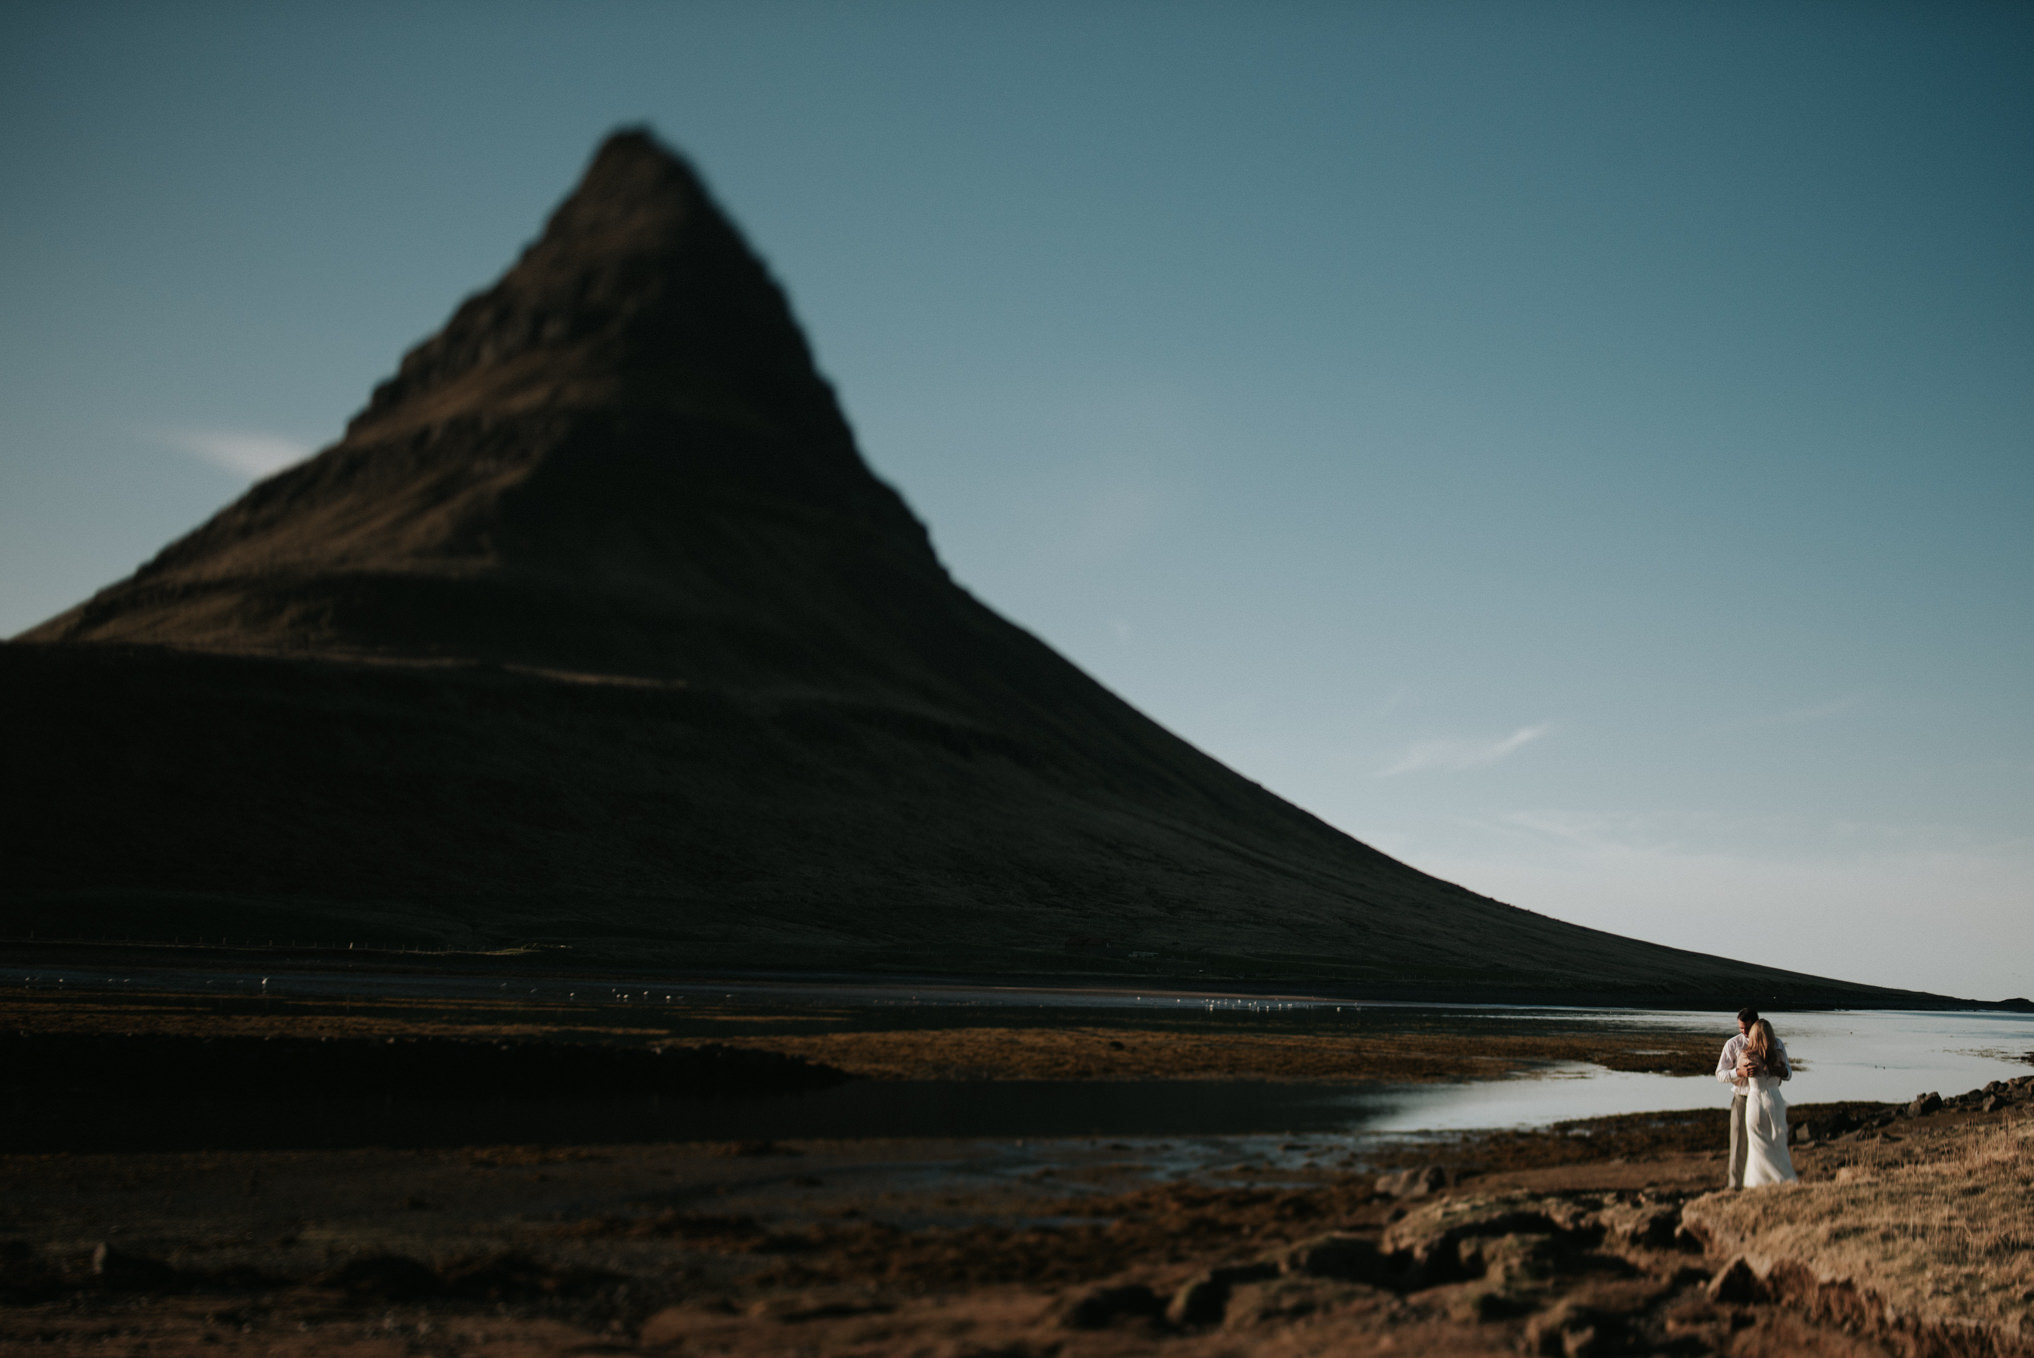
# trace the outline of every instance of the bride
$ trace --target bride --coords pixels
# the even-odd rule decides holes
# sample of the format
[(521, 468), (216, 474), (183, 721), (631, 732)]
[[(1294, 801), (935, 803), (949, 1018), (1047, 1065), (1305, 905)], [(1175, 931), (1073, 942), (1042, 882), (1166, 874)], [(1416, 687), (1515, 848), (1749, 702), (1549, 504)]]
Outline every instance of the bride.
[(1780, 1090), (1782, 1065), (1786, 1060), (1769, 1022), (1761, 1018), (1748, 1030), (1743, 1059), (1736, 1072), (1746, 1080), (1747, 1098), (1744, 1115), (1747, 1147), (1743, 1184), (1746, 1188), (1797, 1180), (1789, 1152), (1786, 1102)]

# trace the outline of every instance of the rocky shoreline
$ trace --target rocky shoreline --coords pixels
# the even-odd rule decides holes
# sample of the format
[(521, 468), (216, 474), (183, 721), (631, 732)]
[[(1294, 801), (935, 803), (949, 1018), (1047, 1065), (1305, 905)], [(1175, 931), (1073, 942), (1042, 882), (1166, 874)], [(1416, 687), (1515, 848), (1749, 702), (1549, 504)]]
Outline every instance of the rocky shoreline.
[[(1406, 1351), (1437, 1354), (2027, 1355), (2034, 1178), (2022, 1149), (2034, 1135), (2034, 1074), (1906, 1104), (1799, 1104), (1792, 1110), (1800, 1187), (1719, 1195), (1727, 1116), (1721, 1106), (1396, 1141), (1307, 1133), (956, 1137), (886, 1132), (711, 1140), (628, 1134), (619, 1087), (637, 1103), (731, 1104), (852, 1076), (820, 1097), (924, 1078), (1036, 1100), (1055, 1075), (1154, 1097), (1184, 1088), (1205, 1102), (1248, 1080), (1260, 1112), (1296, 1078), (1486, 1078), (1551, 1060), (1707, 1073), (1707, 1038), (1632, 1024), (1425, 1012), (1203, 1014), (703, 1003), (291, 999), (254, 996), (22, 994), (0, 1002), (6, 1126), (44, 1136), (0, 1143), (0, 1349), (103, 1354), (502, 1355), (592, 1353), (1070, 1358)], [(524, 1105), (572, 1110), (547, 1133), (514, 1133), (506, 1115)]]
[[(1916, 1308), (1858, 1259), (1817, 1256), (1785, 1231), (1822, 1196), (1968, 1163), (2034, 1131), (2034, 1075), (1918, 1106), (1803, 1106), (1800, 1187), (1722, 1195), (1715, 1110), (1468, 1136), (1354, 1164), (1327, 1138), (1181, 1177), (1162, 1174), (1154, 1143), (1084, 1143), (1042, 1148), (976, 1143), (812, 1143), (213, 1154), (0, 1157), (0, 1344), (57, 1353), (506, 1354), (569, 1352), (754, 1355), (920, 1353), (950, 1357), (1411, 1351), (1438, 1354), (2030, 1354), (2029, 1297), (1998, 1295), (1988, 1311), (1953, 1295)], [(2010, 1231), (2030, 1227), (2028, 1199), (1992, 1189), (1976, 1206)]]

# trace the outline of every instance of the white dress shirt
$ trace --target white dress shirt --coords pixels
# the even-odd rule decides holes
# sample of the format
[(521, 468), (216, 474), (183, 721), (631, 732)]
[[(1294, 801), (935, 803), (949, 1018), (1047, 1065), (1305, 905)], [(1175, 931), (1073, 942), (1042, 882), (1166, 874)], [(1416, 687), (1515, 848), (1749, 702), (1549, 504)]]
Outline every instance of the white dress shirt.
[[(1719, 1082), (1736, 1085), (1742, 1090), (1744, 1083), (1734, 1072), (1743, 1059), (1748, 1037), (1741, 1033), (1725, 1042), (1716, 1070), (1716, 1078)], [(1775, 1035), (1774, 1040), (1774, 1060), (1770, 1073), (1783, 1081), (1791, 1079), (1791, 1065), (1783, 1042)]]

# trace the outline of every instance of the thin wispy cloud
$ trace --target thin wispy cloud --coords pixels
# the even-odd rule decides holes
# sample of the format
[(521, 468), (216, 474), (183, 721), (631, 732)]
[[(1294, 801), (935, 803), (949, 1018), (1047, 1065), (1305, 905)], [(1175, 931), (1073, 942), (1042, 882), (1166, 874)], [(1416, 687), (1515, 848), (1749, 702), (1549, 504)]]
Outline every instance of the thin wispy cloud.
[(313, 450), (302, 442), (277, 435), (255, 431), (181, 429), (159, 432), (156, 436), (162, 441), (208, 464), (236, 475), (256, 479), (268, 476), (309, 456)]
[(1444, 739), (1416, 743), (1396, 762), (1380, 770), (1377, 777), (1389, 777), (1421, 771), (1458, 771), (1494, 764), (1543, 737), (1551, 728), (1551, 722), (1521, 728), (1499, 739), (1482, 741)]

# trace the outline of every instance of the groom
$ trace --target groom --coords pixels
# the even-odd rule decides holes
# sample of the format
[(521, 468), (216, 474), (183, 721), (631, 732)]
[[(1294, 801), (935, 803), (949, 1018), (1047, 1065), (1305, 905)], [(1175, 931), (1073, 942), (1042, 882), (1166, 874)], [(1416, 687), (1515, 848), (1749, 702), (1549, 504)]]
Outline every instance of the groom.
[[(1716, 1068), (1716, 1080), (1733, 1085), (1730, 1119), (1729, 1163), (1727, 1187), (1732, 1190), (1743, 1189), (1748, 1147), (1745, 1121), (1750, 1067), (1745, 1056), (1749, 1029), (1760, 1020), (1757, 1010), (1749, 1006), (1739, 1011), (1737, 1018), (1738, 1033), (1725, 1043)], [(1776, 1053), (1782, 1063), (1782, 1070), (1788, 1074), (1784, 1045), (1779, 1045)]]

